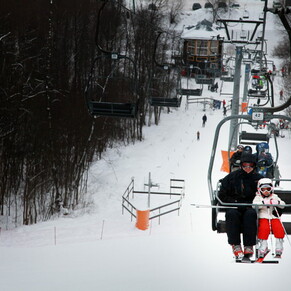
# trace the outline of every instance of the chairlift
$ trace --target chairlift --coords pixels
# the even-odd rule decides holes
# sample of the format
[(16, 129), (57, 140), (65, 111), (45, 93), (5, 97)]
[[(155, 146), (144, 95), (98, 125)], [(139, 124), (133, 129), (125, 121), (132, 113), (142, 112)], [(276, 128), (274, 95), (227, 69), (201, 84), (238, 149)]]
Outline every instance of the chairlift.
[(169, 66), (166, 71), (166, 66), (158, 66), (157, 68), (156, 75), (151, 78), (150, 92), (149, 103), (151, 106), (166, 107), (180, 107), (182, 98), (182, 96), (178, 96), (172, 97), (172, 89), (170, 86), (171, 81), (174, 76), (174, 70), (172, 70)]
[(151, 106), (166, 107), (180, 107), (181, 103), (182, 97), (165, 98), (166, 97), (150, 97), (149, 99), (149, 103)]
[(96, 57), (94, 61), (85, 91), (85, 95), (89, 112), (93, 116), (126, 117), (133, 118), (137, 116), (138, 106), (137, 81), (135, 63), (128, 57), (114, 53), (110, 55), (104, 54)]
[[(178, 87), (176, 90), (176, 91), (178, 95), (193, 96), (201, 96), (203, 91), (203, 84), (199, 84), (198, 88), (189, 88), (192, 87), (189, 83), (190, 79), (190, 75), (191, 76), (193, 72), (197, 71), (201, 72), (201, 69), (198, 67), (191, 65), (187, 67), (186, 67), (184, 71), (188, 71), (187, 77), (186, 80), (186, 86), (188, 88), (183, 88), (185, 85), (185, 84), (182, 84), (182, 80), (181, 75), (179, 75)], [(184, 81), (185, 79), (185, 78), (183, 79)]]
[(267, 88), (266, 90), (262, 90), (248, 89), (248, 97), (263, 98), (267, 97)]
[[(211, 204), (212, 206), (212, 230), (221, 233), (226, 232), (225, 224), (225, 220), (219, 218), (219, 212), (225, 212), (226, 207), (237, 206), (253, 206), (250, 204), (234, 204), (222, 202), (218, 197), (219, 187), (219, 182), (214, 189), (212, 182), (212, 174), (215, 157), (215, 153), (217, 152), (218, 139), (221, 128), (227, 121), (236, 120), (240, 120), (240, 124), (246, 123), (257, 128), (258, 126), (268, 122), (272, 127), (272, 120), (282, 119), (291, 122), (291, 117), (283, 115), (276, 115), (275, 113), (283, 110), (291, 105), (291, 97), (286, 103), (280, 106), (272, 108), (257, 108), (252, 114), (242, 115), (235, 115), (224, 118), (217, 126), (214, 137), (211, 157), (208, 170), (208, 184)], [(286, 204), (283, 213), (286, 213), (282, 217), (282, 221), (287, 234), (291, 234), (291, 224), (290, 220), (291, 210), (291, 186), (287, 189), (281, 190), (275, 188), (275, 193), (284, 200)], [(261, 134), (246, 132), (242, 132), (240, 135), (240, 143), (256, 144), (262, 141), (268, 142), (270, 137), (266, 134)], [(279, 150), (276, 140), (276, 136), (274, 134), (274, 139), (276, 150), (276, 160), (274, 164), (276, 167), (277, 163)], [(291, 179), (272, 179), (279, 182), (284, 181), (291, 182)], [(289, 217), (290, 218), (285, 219), (285, 215)]]
[(223, 71), (220, 77), (220, 81), (221, 80), (225, 82), (233, 82), (234, 80), (234, 72), (233, 68), (232, 68), (229, 66), (228, 65), (224, 72)]
[(240, 38), (243, 39), (248, 39), (248, 32), (245, 30), (241, 30), (240, 33)]
[(108, 1), (104, 1), (99, 9), (96, 24), (96, 33), (95, 40), (99, 55), (94, 59), (85, 89), (85, 95), (88, 111), (93, 116), (126, 117), (133, 118), (137, 116), (138, 107), (137, 80), (137, 70), (135, 62), (130, 58), (117, 52), (110, 52), (103, 49), (99, 43), (99, 32), (101, 15), (104, 8)]
[(267, 80), (263, 74), (261, 74), (261, 70), (259, 70), (255, 74), (253, 70), (251, 85), (251, 87), (252, 88), (248, 89), (248, 97), (260, 98), (264, 98), (268, 97), (268, 91)]
[(225, 82), (234, 82), (234, 75), (229, 75), (231, 76), (221, 76), (221, 78), (220, 79)]
[(245, 19), (249, 19), (249, 12), (246, 10), (244, 10), (243, 15), (244, 20)]
[(269, 143), (270, 136), (266, 133), (261, 133), (242, 131), (239, 135), (239, 144), (254, 145), (256, 145), (260, 143), (265, 142)]
[(182, 98), (182, 96), (171, 97), (171, 90), (170, 85), (171, 81), (174, 77), (173, 73), (175, 68), (173, 64), (169, 64), (165, 63), (161, 64), (156, 60), (156, 51), (158, 43), (159, 38), (163, 32), (159, 32), (156, 38), (154, 50), (153, 60), (157, 67), (156, 76), (153, 76), (151, 80), (151, 86), (150, 91), (151, 89), (149, 100), (148, 98), (150, 106), (165, 107), (180, 107)]
[(215, 81), (215, 78), (213, 77), (208, 77), (207, 75), (203, 74), (197, 74), (195, 77), (196, 83), (199, 84), (204, 84), (213, 85)]
[(176, 91), (178, 95), (193, 96), (201, 96), (202, 94), (202, 90), (204, 90), (199, 88), (195, 89), (181, 88), (177, 88), (179, 89), (176, 89)]
[(221, 76), (227, 76), (229, 74), (228, 69), (227, 67), (223, 65), (221, 69)]

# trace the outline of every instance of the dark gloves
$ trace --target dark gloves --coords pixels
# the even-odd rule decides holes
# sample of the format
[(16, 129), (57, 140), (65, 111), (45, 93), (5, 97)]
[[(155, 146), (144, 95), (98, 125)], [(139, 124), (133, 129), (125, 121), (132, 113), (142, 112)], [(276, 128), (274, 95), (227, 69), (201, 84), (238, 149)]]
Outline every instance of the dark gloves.
[(248, 206), (238, 206), (238, 211), (242, 212), (246, 211), (247, 207)]
[(274, 206), (274, 211), (273, 209), (272, 214), (276, 217), (280, 217), (282, 215), (283, 211), (282, 209), (275, 207)]

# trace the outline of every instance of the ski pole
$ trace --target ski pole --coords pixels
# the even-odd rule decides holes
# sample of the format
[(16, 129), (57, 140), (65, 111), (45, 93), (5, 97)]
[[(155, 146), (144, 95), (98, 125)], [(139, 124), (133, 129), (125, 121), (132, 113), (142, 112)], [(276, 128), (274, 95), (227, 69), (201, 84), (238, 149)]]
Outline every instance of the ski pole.
[(272, 255), (274, 255), (274, 251), (273, 251), (274, 249), (272, 235), (273, 234), (272, 231), (271, 221), (270, 210), (269, 206), (267, 206), (268, 211), (268, 215), (269, 225), (270, 233), (271, 247)]
[(197, 208), (225, 208), (236, 209), (239, 207), (234, 206), (230, 206), (214, 205), (207, 205), (195, 204), (191, 204), (191, 206), (193, 206)]
[(276, 207), (274, 207), (276, 213), (280, 221), (285, 233), (285, 235), (287, 239), (290, 246), (291, 246), (291, 243), (287, 233), (286, 228), (285, 228), (283, 223), (279, 215), (278, 211)]

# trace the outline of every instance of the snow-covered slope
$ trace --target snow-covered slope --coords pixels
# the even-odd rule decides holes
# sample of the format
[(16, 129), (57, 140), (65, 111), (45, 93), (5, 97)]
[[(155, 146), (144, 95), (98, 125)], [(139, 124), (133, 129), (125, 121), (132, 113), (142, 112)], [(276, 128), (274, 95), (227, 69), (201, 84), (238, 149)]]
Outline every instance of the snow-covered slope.
[[(62, 290), (79, 291), (127, 291), (138, 290), (142, 291), (243, 290), (255, 290), (259, 288), (265, 291), (290, 290), (291, 247), (286, 239), (283, 257), (279, 265), (235, 264), (225, 234), (217, 234), (211, 230), (211, 210), (206, 208), (194, 208), (190, 203), (209, 204), (209, 197), (207, 183), (207, 173), (214, 132), (217, 124), (223, 117), (222, 110), (212, 110), (207, 106), (204, 113), (202, 104), (191, 104), (187, 110), (184, 99), (180, 108), (162, 116), (160, 126), (144, 127), (144, 140), (126, 147), (119, 145), (107, 151), (103, 159), (92, 166), (90, 170), (88, 189), (89, 204), (84, 212), (35, 225), (23, 227), (13, 230), (7, 230), (2, 226), (0, 237), (0, 270), (1, 276), (0, 289), (4, 291), (57, 291)], [(135, 228), (135, 223), (127, 212), (123, 214), (121, 209), (122, 195), (134, 176), (136, 190), (145, 190), (149, 172), (154, 183), (160, 184), (156, 191), (168, 191), (170, 178), (185, 179), (185, 196), (180, 213), (175, 212), (161, 217), (161, 221), (152, 220), (148, 230), (142, 231)], [(283, 139), (279, 139), (279, 145), (282, 150), (279, 162), (282, 175), (287, 178), (290, 171), (290, 133)], [(268, 49), (273, 48), (280, 36), (275, 26), (268, 26)], [(228, 138), (228, 128), (222, 131), (218, 150), (226, 149)], [(226, 174), (220, 171), (221, 160), (217, 152), (218, 158), (214, 175), (216, 180)], [(212, 93), (205, 88), (202, 95), (220, 100), (225, 99), (218, 93)], [(275, 93), (281, 88), (280, 77), (275, 77)], [(255, 8), (261, 1), (240, 1)], [(206, 127), (202, 128), (202, 116), (205, 112), (208, 117)], [(191, 1), (186, 1), (185, 7), (191, 15)], [(224, 91), (232, 91), (231, 85), (225, 83)], [(196, 131), (200, 131), (200, 141), (196, 137)], [(271, 14), (271, 24), (275, 21)], [(275, 65), (280, 66), (279, 59)]]

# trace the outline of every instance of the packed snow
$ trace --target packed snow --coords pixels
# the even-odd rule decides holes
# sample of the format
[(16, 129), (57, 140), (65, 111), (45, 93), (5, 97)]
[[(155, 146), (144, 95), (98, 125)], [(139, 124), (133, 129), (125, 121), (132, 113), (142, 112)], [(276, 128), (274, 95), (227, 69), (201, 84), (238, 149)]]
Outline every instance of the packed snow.
[[(190, 104), (187, 108), (184, 96), (181, 107), (162, 114), (160, 124), (156, 126), (144, 127), (144, 137), (142, 141), (128, 146), (118, 144), (113, 149), (108, 149), (101, 160), (93, 164), (89, 173), (87, 203), (83, 209), (39, 224), (11, 229), (9, 223), (1, 225), (0, 240), (0, 270), (1, 276), (0, 289), (4, 291), (57, 291), (61, 290), (140, 291), (238, 290), (257, 290), (272, 291), (276, 289), (289, 290), (291, 285), (291, 246), (289, 240), (285, 239), (283, 256), (279, 264), (236, 264), (225, 234), (218, 234), (211, 229), (211, 208), (196, 208), (190, 204), (210, 205), (207, 175), (214, 134), (217, 123), (223, 119), (223, 109), (214, 110), (207, 105), (205, 111), (203, 104)], [(155, 187), (150, 190), (158, 192), (169, 192), (170, 179), (185, 179), (185, 194), (180, 211), (171, 213), (150, 221), (149, 229), (143, 231), (135, 227), (135, 219), (126, 211), (122, 212), (122, 196), (133, 178), (136, 190), (147, 191), (149, 173)], [(277, 138), (280, 150), (279, 162), (282, 178), (290, 178), (291, 168), (287, 158), (290, 153), (290, 132), (284, 131), (285, 138)], [(214, 182), (227, 174), (219, 169), (222, 162), (220, 150), (227, 150), (228, 134), (228, 126), (221, 131), (213, 176)], [(281, 27), (276, 24), (276, 16), (268, 15), (267, 33), (269, 57), (280, 36)], [(205, 10), (191, 12), (192, 1), (185, 1), (185, 21), (181, 15), (181, 25), (187, 25), (189, 14), (201, 17)], [(219, 86), (218, 93), (210, 92), (204, 85), (203, 96), (230, 102), (226, 97), (219, 94), (222, 83), (217, 79)], [(151, 195), (150, 206), (173, 201), (173, 199)], [(131, 201), (141, 209), (147, 208), (148, 198), (139, 198), (137, 194)], [(282, 80), (278, 73), (274, 81), (276, 98), (275, 103), (279, 104), (278, 94), (282, 85)], [(256, 11), (250, 7), (262, 6), (262, 1), (239, 1), (246, 4), (250, 12)], [(232, 92), (232, 83), (224, 83), (222, 91)], [(202, 117), (204, 113), (208, 116), (206, 126), (202, 128)], [(280, 60), (274, 59), (277, 69), (281, 66)], [(196, 131), (200, 131), (200, 140), (197, 140)], [(242, 77), (241, 91), (244, 86)]]

